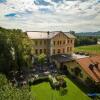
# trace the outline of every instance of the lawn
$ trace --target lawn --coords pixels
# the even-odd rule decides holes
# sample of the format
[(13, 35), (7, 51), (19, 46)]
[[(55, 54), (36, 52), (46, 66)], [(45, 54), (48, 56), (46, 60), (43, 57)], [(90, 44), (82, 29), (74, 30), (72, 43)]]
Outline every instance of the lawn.
[(78, 52), (80, 51), (85, 52), (87, 52), (91, 54), (100, 54), (100, 45), (91, 45), (87, 46), (83, 46), (77, 47), (75, 48), (75, 52), (79, 51)]
[(32, 93), (32, 94), (35, 98), (35, 100), (92, 100), (87, 96), (85, 96), (87, 95), (83, 92), (73, 83), (67, 78), (65, 78), (66, 81), (68, 86), (67, 89), (67, 93), (63, 96), (61, 96), (59, 91), (54, 90), (50, 87), (49, 83), (45, 82), (31, 87)]

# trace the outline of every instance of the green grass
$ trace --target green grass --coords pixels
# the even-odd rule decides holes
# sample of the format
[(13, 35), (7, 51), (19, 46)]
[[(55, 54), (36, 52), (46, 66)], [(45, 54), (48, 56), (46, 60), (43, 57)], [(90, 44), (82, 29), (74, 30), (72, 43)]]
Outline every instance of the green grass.
[(75, 52), (81, 52), (79, 51), (86, 52), (93, 54), (100, 54), (100, 45), (91, 45), (87, 46), (83, 46), (77, 47), (75, 48)]
[(63, 96), (61, 96), (59, 91), (54, 90), (50, 87), (49, 83), (45, 82), (37, 85), (35, 85), (31, 87), (32, 93), (32, 95), (36, 98), (33, 100), (92, 100), (87, 96), (85, 96), (87, 95), (83, 92), (73, 83), (67, 78), (65, 78), (66, 81), (68, 86), (67, 87), (67, 93)]

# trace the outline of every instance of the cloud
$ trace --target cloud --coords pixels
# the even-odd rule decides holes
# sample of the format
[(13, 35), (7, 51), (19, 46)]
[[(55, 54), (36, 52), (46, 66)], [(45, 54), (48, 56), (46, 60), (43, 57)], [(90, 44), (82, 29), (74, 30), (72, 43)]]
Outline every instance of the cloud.
[(52, 9), (46, 8), (39, 8), (39, 11), (45, 13), (52, 13), (54, 11)]
[(44, 0), (34, 0), (34, 3), (37, 5), (42, 5), (46, 6), (50, 5), (50, 3)]
[(100, 0), (96, 0), (97, 3), (100, 3)]
[(6, 3), (7, 4), (1, 3), (0, 4), (0, 26), (2, 26), (8, 28), (20, 28), (27, 31), (28, 30), (58, 30), (67, 31), (71, 30), (80, 31), (95, 31), (99, 30), (100, 24), (99, 22), (100, 18), (100, 5), (99, 1), (93, 0), (7, 0)]
[(63, 0), (52, 0), (53, 2), (57, 3), (61, 2), (59, 3), (63, 3)]

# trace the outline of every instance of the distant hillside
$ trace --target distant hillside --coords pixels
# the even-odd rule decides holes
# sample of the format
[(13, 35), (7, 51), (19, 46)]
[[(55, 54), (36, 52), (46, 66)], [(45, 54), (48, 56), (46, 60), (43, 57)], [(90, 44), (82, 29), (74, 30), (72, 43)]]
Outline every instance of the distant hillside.
[(84, 32), (76, 33), (77, 36), (100, 36), (100, 31), (96, 32)]

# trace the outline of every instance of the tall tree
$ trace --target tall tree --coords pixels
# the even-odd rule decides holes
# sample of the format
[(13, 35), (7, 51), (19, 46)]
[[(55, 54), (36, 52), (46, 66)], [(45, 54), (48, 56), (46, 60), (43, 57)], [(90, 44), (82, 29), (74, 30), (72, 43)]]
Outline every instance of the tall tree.
[(32, 66), (32, 63), (31, 58), (33, 54), (34, 50), (33, 52), (33, 42), (27, 37), (26, 33), (25, 33), (18, 29), (14, 30), (16, 29), (8, 29), (0, 28), (0, 71), (3, 72), (9, 72), (9, 70), (13, 68), (13, 69), (17, 69), (19, 70), (23, 67), (27, 67)]
[(0, 100), (34, 100), (33, 95), (32, 97), (30, 90), (29, 92), (29, 87), (27, 86), (25, 86), (21, 88), (17, 88), (11, 85), (11, 84), (7, 79), (5, 75), (0, 74)]

